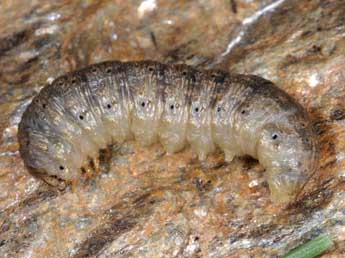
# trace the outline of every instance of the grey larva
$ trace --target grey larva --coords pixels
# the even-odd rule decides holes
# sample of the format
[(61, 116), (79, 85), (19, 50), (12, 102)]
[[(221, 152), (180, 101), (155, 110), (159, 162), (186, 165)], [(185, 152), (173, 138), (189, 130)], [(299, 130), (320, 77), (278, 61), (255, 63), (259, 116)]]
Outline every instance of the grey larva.
[(316, 137), (312, 130), (310, 121), (304, 109), (290, 96), (267, 80), (251, 75), (230, 74), (220, 71), (201, 71), (185, 65), (166, 65), (152, 61), (130, 62), (125, 63), (113, 61), (93, 65), (57, 78), (53, 83), (44, 87), (27, 108), (19, 125), (18, 137), (20, 145), (20, 152), (26, 165), (33, 174), (54, 185), (59, 181), (70, 182), (80, 179), (80, 169), (87, 164), (89, 158), (96, 158), (99, 151), (113, 142), (124, 142), (132, 136), (145, 147), (159, 141), (169, 154), (182, 150), (188, 143), (202, 161), (209, 154), (219, 147), (224, 153), (226, 161), (230, 162), (235, 156), (249, 155), (257, 159), (266, 169), (266, 177), (271, 193), (272, 200), (278, 202), (289, 202), (293, 200), (314, 171), (317, 163)]

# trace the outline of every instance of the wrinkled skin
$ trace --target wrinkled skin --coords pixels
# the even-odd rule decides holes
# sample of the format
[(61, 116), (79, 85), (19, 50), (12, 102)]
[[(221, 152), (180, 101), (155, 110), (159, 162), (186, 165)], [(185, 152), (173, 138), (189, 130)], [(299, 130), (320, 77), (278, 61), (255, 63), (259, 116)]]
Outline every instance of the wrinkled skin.
[(55, 179), (59, 182), (77, 181), (80, 176), (80, 168), (86, 166), (90, 157), (96, 158), (99, 150), (114, 142), (122, 142), (134, 136), (141, 145), (148, 146), (159, 141), (168, 153), (174, 153), (184, 148), (188, 143), (202, 161), (218, 147), (224, 152), (226, 161), (230, 162), (236, 156), (249, 155), (258, 160), (266, 170), (266, 177), (271, 193), (271, 199), (275, 202), (284, 204), (293, 200), (316, 168), (316, 139), (305, 111), (294, 99), (268, 81), (256, 76), (230, 74), (220, 71), (199, 71), (185, 65), (169, 66), (151, 61), (121, 63), (116, 61), (97, 64), (61, 77), (43, 89), (24, 113), (19, 129), (20, 152), (26, 164), (34, 174), (53, 184)]

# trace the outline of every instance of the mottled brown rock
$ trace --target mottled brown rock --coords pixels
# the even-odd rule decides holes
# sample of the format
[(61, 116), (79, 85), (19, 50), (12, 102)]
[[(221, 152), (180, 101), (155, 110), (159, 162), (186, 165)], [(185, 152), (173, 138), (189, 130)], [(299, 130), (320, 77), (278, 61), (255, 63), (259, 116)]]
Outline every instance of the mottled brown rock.
[[(274, 257), (282, 254), (322, 232), (328, 232), (336, 245), (323, 257), (342, 257), (345, 253), (345, 225), (345, 137), (343, 113), (345, 98), (344, 82), (345, 78), (345, 29), (344, 25), (345, 3), (337, 0), (215, 1), (47, 1), (13, 1), (5, 0), (0, 3), (0, 250), (2, 257), (146, 257)], [(80, 186), (60, 192), (50, 188), (34, 178), (27, 172), (19, 155), (16, 137), (18, 123), (22, 113), (32, 98), (43, 85), (62, 74), (92, 63), (113, 59), (126, 60), (152, 59), (169, 63), (185, 63), (204, 68), (220, 68), (241, 73), (252, 73), (273, 81), (296, 98), (311, 114), (321, 142), (320, 169), (307, 184), (298, 202), (284, 208), (272, 204), (269, 200), (269, 191), (263, 177), (263, 169), (254, 160), (238, 159), (226, 165), (221, 154), (215, 154), (201, 165), (188, 149), (176, 155), (166, 156), (159, 145), (142, 149), (132, 141), (118, 148), (114, 147), (111, 163), (95, 179)]]

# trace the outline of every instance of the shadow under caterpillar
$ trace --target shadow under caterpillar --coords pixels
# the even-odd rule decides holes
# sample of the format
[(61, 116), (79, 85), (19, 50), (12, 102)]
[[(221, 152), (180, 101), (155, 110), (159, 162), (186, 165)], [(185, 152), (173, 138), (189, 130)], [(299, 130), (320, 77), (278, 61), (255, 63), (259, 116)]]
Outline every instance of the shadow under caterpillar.
[(30, 171), (50, 184), (56, 185), (60, 182), (71, 182), (80, 178), (82, 168), (88, 163), (90, 158), (97, 158), (99, 151), (114, 142), (122, 143), (134, 136), (141, 145), (147, 146), (159, 141), (168, 154), (182, 150), (188, 143), (202, 161), (218, 147), (224, 152), (226, 161), (230, 162), (235, 156), (249, 155), (258, 160), (266, 170), (265, 174), (273, 202), (284, 203), (292, 202), (317, 166), (317, 140), (306, 112), (293, 98), (269, 81), (253, 75), (230, 74), (216, 70), (198, 70), (186, 65), (167, 65), (152, 61), (128, 62), (111, 61), (97, 64), (63, 75), (42, 89), (25, 111), (19, 125), (18, 136), (20, 147), (20, 153)]

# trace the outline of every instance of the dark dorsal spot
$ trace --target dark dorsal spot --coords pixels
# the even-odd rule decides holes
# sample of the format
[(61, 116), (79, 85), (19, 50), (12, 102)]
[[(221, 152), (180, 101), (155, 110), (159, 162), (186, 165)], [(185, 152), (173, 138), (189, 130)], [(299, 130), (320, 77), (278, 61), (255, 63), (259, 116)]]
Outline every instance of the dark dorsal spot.
[(170, 106), (171, 111), (172, 110), (176, 107), (172, 104)]
[(195, 112), (199, 112), (199, 107), (195, 107), (194, 111), (195, 109)]
[(272, 137), (273, 140), (275, 140), (279, 137), (278, 136), (277, 134), (273, 134)]
[(79, 115), (79, 119), (82, 120), (84, 119), (84, 116), (83, 115)]
[(148, 69), (151, 73), (152, 71), (153, 73), (154, 69), (153, 67), (149, 67)]
[(62, 86), (64, 84), (63, 81), (59, 81), (58, 84), (60, 86)]
[(110, 74), (112, 72), (112, 68), (107, 68), (106, 71), (107, 74)]
[(98, 72), (97, 71), (97, 70), (94, 66), (94, 69), (93, 67), (91, 71), (94, 73)]
[(217, 110), (217, 112), (221, 112), (222, 108), (220, 107), (218, 107)]
[(143, 101), (142, 103), (141, 101), (141, 106), (144, 107), (145, 107), (146, 103)]
[(76, 83), (76, 79), (74, 77), (71, 81), (72, 84), (75, 84)]
[(246, 112), (246, 110), (242, 110), (241, 113), (241, 114), (245, 114)]
[(42, 108), (45, 109), (47, 105), (46, 104), (42, 104)]
[(60, 165), (59, 168), (60, 170), (64, 170), (65, 169), (64, 166)]
[(189, 71), (188, 70), (184, 70), (183, 72), (182, 70), (182, 75), (186, 77), (186, 79), (194, 83), (196, 82), (196, 75), (194, 71), (193, 70)]
[(107, 108), (110, 109), (111, 109), (112, 105), (111, 104), (107, 104)]

